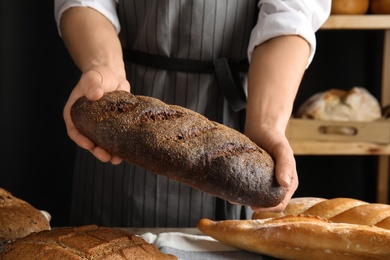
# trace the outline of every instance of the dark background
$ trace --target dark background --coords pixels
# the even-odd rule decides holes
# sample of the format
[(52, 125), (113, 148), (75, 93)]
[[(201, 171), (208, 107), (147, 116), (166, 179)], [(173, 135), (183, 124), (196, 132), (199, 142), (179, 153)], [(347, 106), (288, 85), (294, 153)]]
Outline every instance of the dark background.
[[(0, 0), (0, 164), (0, 187), (7, 189), (16, 196), (27, 201), (37, 208), (46, 210), (52, 214), (52, 226), (66, 226), (68, 222), (75, 144), (68, 138), (62, 116), (62, 109), (71, 90), (79, 78), (79, 72), (68, 55), (58, 34), (54, 19), (53, 2), (48, 0), (42, 1), (10, 1)], [(380, 95), (382, 48), (383, 35), (381, 31), (318, 31), (318, 48), (314, 61), (306, 73), (297, 97), (295, 108), (314, 93), (331, 88), (349, 89), (354, 86), (364, 86), (379, 99)], [(297, 165), (301, 183), (295, 196), (316, 196), (329, 198), (343, 196), (356, 198), (374, 202), (376, 197), (377, 156), (297, 156)]]

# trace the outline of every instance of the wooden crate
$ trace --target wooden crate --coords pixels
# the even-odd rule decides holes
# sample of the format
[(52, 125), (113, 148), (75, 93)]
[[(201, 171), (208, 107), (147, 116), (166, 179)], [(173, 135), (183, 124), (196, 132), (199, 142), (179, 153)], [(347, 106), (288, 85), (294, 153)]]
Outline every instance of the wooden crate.
[(289, 122), (286, 131), (286, 135), (289, 140), (300, 141), (308, 141), (312, 140), (317, 141), (363, 142), (368, 142), (382, 144), (390, 144), (390, 120), (379, 120), (372, 122), (349, 122), (329, 121), (305, 119), (298, 119), (292, 118)]

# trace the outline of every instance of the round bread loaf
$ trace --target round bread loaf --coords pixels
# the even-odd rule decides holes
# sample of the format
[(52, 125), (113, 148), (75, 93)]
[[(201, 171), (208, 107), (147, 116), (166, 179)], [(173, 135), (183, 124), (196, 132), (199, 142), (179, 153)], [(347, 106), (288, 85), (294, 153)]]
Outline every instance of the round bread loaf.
[(48, 259), (53, 260), (61, 260), (66, 259), (70, 260), (105, 259), (129, 260), (150, 259), (152, 260), (177, 259), (177, 257), (169, 254), (165, 254), (160, 251), (153, 245), (148, 243), (140, 237), (134, 235), (124, 230), (93, 225), (87, 225), (79, 227), (67, 227), (33, 233), (23, 238), (17, 240), (13, 243), (5, 247), (4, 251), (0, 255), (0, 260), (44, 260)]
[(354, 14), (366, 14), (369, 9), (370, 1), (368, 0), (332, 0), (331, 14), (345, 14), (349, 15)]
[(37, 209), (25, 201), (15, 197), (8, 191), (4, 189), (0, 188), (0, 245), (8, 243), (13, 241), (16, 239), (24, 237), (31, 233), (50, 229), (50, 216), (47, 212), (43, 212)]
[(390, 14), (390, 0), (370, 0), (370, 8), (372, 13), (375, 14)]
[(107, 92), (100, 100), (90, 101), (86, 97), (82, 97), (75, 102), (71, 109), (71, 117), (78, 130), (93, 141), (97, 145), (109, 152), (120, 157), (129, 162), (200, 190), (234, 203), (260, 207), (269, 207), (278, 205), (283, 199), (286, 192), (285, 188), (278, 184), (274, 175), (274, 162), (270, 155), (241, 133), (233, 129), (212, 121), (197, 113), (185, 108), (166, 104), (155, 98), (143, 96), (136, 96), (124, 91)]
[(382, 118), (382, 109), (377, 99), (366, 89), (362, 87), (354, 87), (347, 91), (339, 89), (332, 89), (322, 92), (320, 92), (312, 96), (308, 99), (300, 106), (295, 115), (297, 118), (301, 118), (321, 120), (346, 121), (373, 121)]

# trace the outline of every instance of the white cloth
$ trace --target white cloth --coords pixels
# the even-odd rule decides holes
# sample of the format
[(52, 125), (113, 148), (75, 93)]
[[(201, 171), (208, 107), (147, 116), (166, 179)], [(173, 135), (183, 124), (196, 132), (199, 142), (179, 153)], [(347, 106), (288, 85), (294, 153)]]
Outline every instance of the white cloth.
[(225, 245), (214, 239), (209, 236), (203, 235), (195, 235), (178, 232), (165, 232), (160, 234), (146, 233), (139, 235), (147, 242), (152, 244), (162, 252), (175, 255), (180, 260), (201, 260), (214, 259), (233, 260), (237, 259), (256, 260), (272, 260), (276, 259), (269, 256), (264, 256), (235, 248)]
[[(305, 39), (311, 46), (311, 51), (307, 66), (312, 62), (316, 48), (316, 40), (315, 33), (330, 15), (331, 5), (331, 0), (259, 0), (259, 9), (260, 11), (257, 25), (253, 29), (248, 48), (248, 55), (249, 61), (254, 48), (258, 45), (274, 37), (285, 35), (298, 35)], [(120, 29), (120, 25), (116, 11), (116, 4), (119, 0), (54, 0), (55, 7), (54, 9), (57, 26), (59, 26), (61, 17), (64, 11), (71, 7), (80, 6), (87, 6), (97, 10), (109, 19), (119, 34)]]

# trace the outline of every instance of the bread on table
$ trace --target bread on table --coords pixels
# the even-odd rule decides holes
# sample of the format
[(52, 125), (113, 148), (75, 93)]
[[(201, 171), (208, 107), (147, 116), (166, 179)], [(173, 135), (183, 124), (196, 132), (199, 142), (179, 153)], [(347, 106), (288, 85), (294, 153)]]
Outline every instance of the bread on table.
[(200, 219), (197, 225), (199, 230), (224, 244), (244, 250), (283, 259), (306, 260), (365, 260), (369, 259), (374, 260), (386, 260), (390, 259), (390, 230), (372, 226), (343, 223), (334, 223), (328, 220), (313, 216), (295, 215), (290, 215), (271, 219), (232, 220), (218, 221), (213, 221), (209, 219)]
[(40, 211), (27, 202), (14, 196), (8, 191), (0, 187), (0, 245), (9, 243), (19, 238), (24, 237), (33, 232), (37, 232), (50, 229), (50, 215), (46, 212)]
[(26, 237), (17, 240), (13, 243), (5, 247), (4, 252), (0, 253), (0, 260), (29, 260), (33, 259), (38, 260), (61, 260), (65, 259), (74, 260), (107, 260), (112, 259), (121, 260), (139, 260), (143, 259), (158, 260), (170, 260), (177, 259), (177, 257), (169, 254), (165, 254), (160, 251), (153, 245), (148, 243), (143, 239), (124, 230), (115, 228), (101, 227), (94, 225), (88, 225), (79, 227), (72, 227), (56, 228), (49, 231), (43, 231), (31, 234)]
[(317, 93), (310, 97), (300, 106), (295, 114), (296, 119), (297, 118), (338, 121), (361, 121), (365, 122), (372, 121), (382, 118), (382, 109), (378, 100), (366, 89), (362, 87), (354, 87), (349, 90), (333, 89)]
[(286, 190), (277, 183), (274, 174), (274, 162), (270, 155), (241, 133), (218, 123), (214, 122), (195, 112), (185, 108), (166, 104), (155, 98), (143, 96), (136, 96), (124, 91), (107, 92), (100, 100), (90, 101), (86, 97), (82, 97), (75, 102), (71, 109), (72, 120), (79, 131), (105, 150), (131, 163), (226, 200), (239, 204), (261, 207), (267, 207), (276, 206), (283, 200)]
[(259, 219), (274, 218), (292, 214), (300, 214), (306, 210), (313, 205), (321, 201), (325, 200), (324, 198), (312, 197), (302, 197), (298, 198), (294, 198), (290, 199), (289, 203), (286, 207), (284, 211), (280, 212), (253, 212), (252, 217), (252, 219)]
[[(284, 216), (294, 214), (298, 214), (316, 216), (327, 219), (333, 222), (342, 223), (358, 224), (371, 226), (372, 225), (390, 230), (390, 205), (379, 203), (371, 203), (351, 198), (335, 198), (331, 199), (315, 198), (308, 198), (303, 197), (299, 198), (294, 198), (290, 200), (290, 202), (285, 211), (278, 213), (278, 216)], [(269, 213), (255, 212), (252, 215), (252, 219), (262, 219), (269, 218)]]

